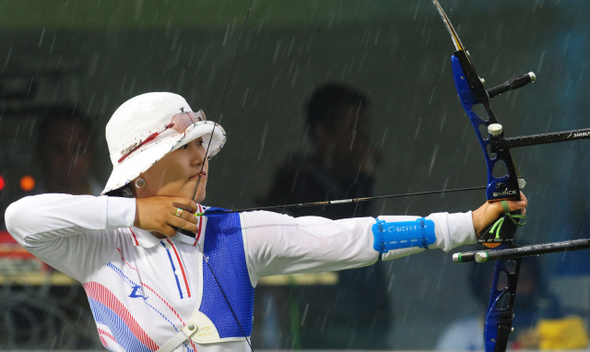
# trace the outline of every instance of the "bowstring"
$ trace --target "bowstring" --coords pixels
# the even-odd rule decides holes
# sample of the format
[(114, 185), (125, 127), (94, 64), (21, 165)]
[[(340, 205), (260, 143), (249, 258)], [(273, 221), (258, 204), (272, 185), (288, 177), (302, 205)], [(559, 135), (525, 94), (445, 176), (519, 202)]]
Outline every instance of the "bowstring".
[[(248, 17), (251, 10), (253, 0), (250, 0), (248, 8), (242, 24), (236, 48), (230, 64), (230, 68), (228, 74), (222, 93), (222, 96), (215, 116), (218, 117), (218, 121), (221, 117), (221, 111), (226, 95), (227, 90), (232, 74), (233, 74), (234, 66), (237, 56), (242, 40), (243, 34)], [(214, 135), (215, 130), (218, 124), (214, 123), (206, 149), (205, 154), (206, 158), (207, 158)], [(194, 202), (202, 176), (202, 172), (205, 166), (205, 162), (203, 162), (196, 185), (194, 191), (192, 198)]]
[[(233, 55), (228, 74), (222, 93), (222, 95), (216, 115), (219, 119), (221, 115), (221, 110), (225, 99), (227, 90), (233, 71), (236, 58), (238, 53), (249, 14), (251, 10), (253, 0), (250, 0), (240, 31), (237, 45)], [(252, 352), (254, 352), (253, 347), (244, 330), (231, 304), (207, 258), (201, 245), (197, 242), (197, 246), (201, 252), (206, 263), (232, 314)], [(205, 152), (205, 157), (207, 160), (211, 144), (214, 137), (214, 133), (218, 123), (214, 123)], [(192, 198), (194, 202), (200, 183), (206, 160), (202, 164)]]

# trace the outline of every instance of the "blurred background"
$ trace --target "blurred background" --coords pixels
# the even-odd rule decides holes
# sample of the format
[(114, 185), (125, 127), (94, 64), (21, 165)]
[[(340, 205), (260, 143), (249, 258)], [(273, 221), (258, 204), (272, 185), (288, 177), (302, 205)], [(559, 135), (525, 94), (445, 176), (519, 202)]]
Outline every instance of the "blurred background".
[[(249, 1), (117, 1), (24, 0), (0, 2), (0, 208), (25, 195), (51, 191), (97, 194), (111, 171), (103, 129), (114, 110), (127, 99), (147, 91), (171, 91), (183, 95), (194, 109), (203, 109), (209, 118), (223, 125), (229, 138), (221, 154), (212, 161), (206, 204), (235, 209), (257, 206), (269, 191), (275, 171), (292, 156), (312, 149), (305, 125), (305, 105), (314, 90), (326, 82), (338, 82), (362, 91), (369, 99), (371, 145), (381, 150), (382, 159), (374, 171), (375, 195), (486, 185), (486, 170), (480, 147), (454, 90), (449, 58), (455, 48), (431, 0), (308, 0), (288, 1), (254, 0), (248, 13)], [(590, 70), (586, 63), (590, 53), (589, 2), (580, 0), (446, 0), (443, 5), (488, 87), (499, 84), (515, 75), (535, 71), (537, 83), (495, 98), (491, 104), (508, 137), (590, 127), (588, 97)], [(97, 349), (101, 347), (81, 287), (36, 261), (19, 248), (5, 231), (0, 236), (0, 349)], [(451, 253), (435, 251), (379, 264), (386, 278), (382, 294), (387, 296), (391, 311), (390, 323), (379, 349), (436, 349), (447, 327), (459, 320), (481, 314), (484, 306), (472, 292), (472, 264), (452, 264)], [(590, 166), (588, 160), (589, 141), (514, 149), (513, 156), (529, 186), (524, 190), (530, 202), (528, 223), (514, 242), (527, 244), (590, 237)], [(556, 299), (564, 314), (580, 317), (587, 327), (590, 316), (590, 251), (582, 251), (538, 257), (543, 295)], [(381, 200), (372, 204), (372, 214), (420, 214), (473, 210), (486, 200), (483, 191)], [(298, 329), (284, 331), (257, 324), (253, 336), (255, 349), (303, 349), (293, 334), (305, 339), (305, 321), (297, 320)], [(262, 300), (258, 296), (256, 322), (272, 322), (288, 302)], [(274, 282), (268, 282), (264, 296), (272, 297)], [(56, 118), (60, 114), (78, 116), (73, 120)], [(64, 120), (57, 129), (49, 120)], [(72, 175), (84, 174), (84, 179), (68, 179)], [(344, 301), (339, 309), (350, 309)]]

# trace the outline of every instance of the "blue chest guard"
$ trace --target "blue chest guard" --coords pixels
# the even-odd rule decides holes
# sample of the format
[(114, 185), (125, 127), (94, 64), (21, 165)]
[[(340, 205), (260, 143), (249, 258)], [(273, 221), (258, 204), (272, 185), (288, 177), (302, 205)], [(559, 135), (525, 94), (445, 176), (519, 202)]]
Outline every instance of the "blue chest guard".
[[(242, 337), (251, 335), (253, 323), (254, 297), (254, 289), (251, 285), (246, 264), (240, 219), (238, 213), (227, 213), (221, 216), (207, 217), (206, 237), (204, 243), (204, 253), (211, 268), (211, 270), (203, 258), (203, 298), (199, 310), (207, 316), (217, 328), (221, 338)], [(207, 211), (222, 210), (218, 208), (211, 208)], [(226, 300), (224, 293), (231, 307)], [(232, 310), (235, 312), (235, 318)]]

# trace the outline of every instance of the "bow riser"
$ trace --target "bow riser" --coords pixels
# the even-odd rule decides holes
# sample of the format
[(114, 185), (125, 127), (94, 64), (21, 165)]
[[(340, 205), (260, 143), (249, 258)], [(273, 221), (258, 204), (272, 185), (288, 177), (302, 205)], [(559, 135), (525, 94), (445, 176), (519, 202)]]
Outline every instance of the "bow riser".
[[(520, 192), (518, 180), (518, 175), (508, 148), (492, 151), (490, 144), (491, 138), (502, 138), (502, 132), (493, 136), (489, 133), (489, 126), (498, 122), (490, 106), (490, 98), (482, 82), (464, 50), (458, 50), (451, 56), (451, 64), (456, 90), (461, 103), (473, 126), (485, 157), (488, 175), (488, 184), (486, 196), (488, 201), (497, 201), (509, 199), (520, 200)], [(513, 261), (497, 261), (494, 276), (493, 286), (490, 297), (484, 328), (484, 340), (485, 352), (498, 352), (505, 351), (512, 328), (514, 300), (520, 267), (520, 260)], [(513, 248), (512, 240), (516, 231), (517, 226), (509, 221), (506, 221), (497, 235), (492, 235), (488, 230), (482, 234), (479, 241), (490, 247), (501, 248)], [(479, 116), (473, 109), (478, 106), (483, 108), (486, 116)]]
[[(451, 58), (451, 62), (455, 85), (460, 101), (474, 128), (486, 160), (488, 176), (487, 200), (496, 201), (509, 199), (514, 200), (520, 200), (520, 193), (518, 181), (518, 175), (513, 162), (512, 157), (508, 149), (497, 150), (493, 154), (490, 145), (490, 137), (482, 135), (482, 130), (487, 134), (489, 125), (499, 123), (489, 105), (489, 97), (481, 81), (467, 57), (464, 51), (456, 51)], [(472, 109), (478, 105), (484, 108), (487, 115), (484, 119), (476, 114)]]

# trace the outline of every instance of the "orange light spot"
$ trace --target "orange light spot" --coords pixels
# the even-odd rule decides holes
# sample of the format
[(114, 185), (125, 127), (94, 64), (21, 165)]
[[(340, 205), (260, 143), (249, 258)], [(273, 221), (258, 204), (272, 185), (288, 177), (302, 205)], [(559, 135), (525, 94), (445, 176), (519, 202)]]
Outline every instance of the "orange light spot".
[(27, 192), (33, 190), (35, 186), (35, 181), (33, 177), (28, 175), (24, 176), (23, 176), (20, 181), (20, 185), (21, 189)]

